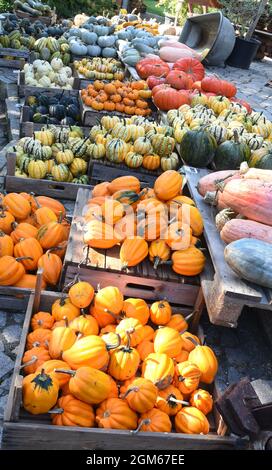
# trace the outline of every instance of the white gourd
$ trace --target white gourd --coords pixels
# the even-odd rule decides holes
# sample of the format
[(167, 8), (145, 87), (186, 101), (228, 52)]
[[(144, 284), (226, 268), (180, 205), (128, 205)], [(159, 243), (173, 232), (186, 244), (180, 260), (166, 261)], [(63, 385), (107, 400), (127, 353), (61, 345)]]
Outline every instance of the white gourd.
[(63, 63), (61, 59), (59, 58), (53, 58), (51, 62), (51, 66), (54, 71), (60, 71), (63, 67)]

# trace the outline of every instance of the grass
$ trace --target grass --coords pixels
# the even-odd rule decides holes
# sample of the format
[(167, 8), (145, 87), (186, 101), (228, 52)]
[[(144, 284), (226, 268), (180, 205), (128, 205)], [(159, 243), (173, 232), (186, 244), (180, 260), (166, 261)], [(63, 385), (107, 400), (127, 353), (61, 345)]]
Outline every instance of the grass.
[(158, 3), (160, 2), (153, 0), (144, 0), (144, 4), (145, 4), (147, 8), (147, 12), (152, 14), (156, 14), (162, 16), (164, 16), (164, 10), (163, 6), (159, 6)]

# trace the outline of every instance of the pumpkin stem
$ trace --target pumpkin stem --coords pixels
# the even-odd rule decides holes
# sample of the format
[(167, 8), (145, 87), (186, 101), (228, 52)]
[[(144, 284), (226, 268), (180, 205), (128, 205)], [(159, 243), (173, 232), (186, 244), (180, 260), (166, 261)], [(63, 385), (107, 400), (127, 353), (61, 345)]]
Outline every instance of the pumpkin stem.
[(106, 308), (105, 307), (104, 312), (109, 314), (116, 320), (120, 319), (120, 316), (114, 313), (110, 310)]
[(15, 221), (11, 223), (11, 226), (14, 231), (16, 228), (19, 224)]
[(118, 338), (118, 342), (117, 346), (116, 344), (106, 344), (106, 349), (108, 350), (115, 349), (119, 347), (121, 343), (121, 338), (119, 334), (116, 334)]
[(235, 143), (239, 143), (239, 137), (238, 133), (236, 129), (234, 129), (233, 134), (234, 135), (234, 139)]
[(155, 257), (154, 258), (154, 262), (153, 266), (154, 270), (156, 270), (161, 262), (161, 258), (157, 256)]
[(63, 319), (65, 323), (65, 327), (68, 328), (69, 324), (67, 316), (64, 316)]
[(151, 424), (151, 420), (149, 419), (145, 419), (141, 420), (136, 430), (130, 431), (134, 434), (138, 433), (141, 429), (143, 425), (149, 425)]
[(35, 363), (38, 359), (38, 357), (34, 355), (33, 355), (31, 360), (28, 361), (20, 366), (20, 370), (21, 369), (25, 367), (29, 366)]
[(48, 414), (61, 414), (65, 411), (64, 410), (63, 408), (56, 408), (52, 410), (50, 410), (49, 409)]
[(204, 202), (213, 206), (216, 206), (217, 204), (217, 192), (219, 191), (215, 191), (211, 192), (212, 191), (207, 191), (204, 197)]
[(58, 223), (61, 224), (63, 220), (63, 213), (61, 210), (58, 218)]
[(179, 400), (177, 399), (172, 395), (169, 396), (171, 397), (168, 397), (166, 401), (171, 402), (178, 404), (185, 405), (185, 406), (189, 406), (191, 404), (188, 402), (183, 400)]
[(54, 369), (54, 372), (59, 373), (64, 373), (72, 376), (72, 377), (76, 374), (76, 370), (60, 369)]
[(137, 392), (139, 391), (139, 387), (135, 387), (137, 386), (128, 388), (128, 390), (122, 395), (122, 399), (125, 399), (131, 391), (132, 392)]
[(33, 258), (32, 257), (28, 257), (24, 256), (26, 257), (20, 257), (16, 258), (15, 257), (16, 261), (27, 260), (33, 260)]
[(188, 336), (188, 337), (185, 338), (189, 340), (195, 345), (193, 346), (199, 346), (199, 343), (193, 338)]

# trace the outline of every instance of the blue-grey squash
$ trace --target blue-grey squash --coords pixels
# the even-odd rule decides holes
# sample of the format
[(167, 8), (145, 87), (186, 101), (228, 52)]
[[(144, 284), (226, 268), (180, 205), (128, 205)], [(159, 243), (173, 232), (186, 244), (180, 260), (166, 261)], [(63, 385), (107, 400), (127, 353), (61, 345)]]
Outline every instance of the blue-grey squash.
[(117, 33), (118, 39), (125, 40), (131, 40), (132, 37), (130, 31), (126, 30), (123, 30)]
[(148, 54), (154, 54), (154, 52), (155, 52), (153, 48), (143, 43), (136, 43), (138, 44), (134, 44), (134, 47), (140, 52), (142, 52)]
[(92, 32), (94, 27), (94, 25), (90, 23), (86, 22), (81, 26), (84, 28)]
[(78, 56), (82, 56), (87, 55), (88, 49), (87, 51), (87, 46), (85, 45), (80, 41), (71, 41), (70, 44), (70, 49), (72, 53), (73, 54)]
[(94, 32), (99, 36), (104, 36), (108, 35), (109, 31), (109, 28), (106, 26), (99, 25), (95, 25), (94, 28)]
[(112, 35), (113, 36), (102, 36), (98, 37), (98, 38), (97, 42), (100, 47), (104, 48), (108, 47), (112, 47), (115, 43), (116, 41), (116, 37)]
[(88, 45), (87, 48), (87, 54), (91, 57), (97, 57), (101, 56), (101, 52), (102, 50), (100, 46), (96, 45)]
[(112, 47), (106, 47), (102, 49), (102, 56), (106, 58), (112, 58), (116, 57), (117, 53), (116, 49)]
[(96, 44), (98, 37), (96, 33), (94, 32), (90, 32), (87, 30), (82, 29), (81, 38), (82, 41), (87, 45), (89, 45)]
[(241, 278), (265, 287), (272, 288), (272, 244), (260, 240), (244, 238), (244, 239), (237, 240), (229, 244), (224, 251), (225, 260), (232, 270)]
[(80, 28), (72, 28), (69, 30), (69, 34), (70, 38), (72, 36), (80, 37), (81, 36), (81, 32)]

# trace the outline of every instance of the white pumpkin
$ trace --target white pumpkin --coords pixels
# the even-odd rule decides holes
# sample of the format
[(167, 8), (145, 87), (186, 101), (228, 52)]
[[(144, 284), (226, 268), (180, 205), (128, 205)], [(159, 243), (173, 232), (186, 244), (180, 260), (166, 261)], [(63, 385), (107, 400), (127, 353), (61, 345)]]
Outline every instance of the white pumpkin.
[(47, 75), (52, 69), (51, 65), (47, 62), (46, 61), (42, 61), (42, 63), (37, 66), (37, 72), (40, 76)]
[(60, 73), (65, 73), (67, 77), (72, 77), (72, 69), (70, 67), (66, 66), (67, 67), (63, 67), (60, 71)]
[(51, 62), (51, 66), (54, 71), (60, 71), (63, 67), (63, 63), (61, 59), (56, 57), (54, 58), (53, 58)]
[(55, 79), (54, 77), (55, 82), (59, 84), (61, 86), (63, 86), (67, 84), (67, 78), (65, 74), (58, 73), (56, 74), (55, 75)]
[(43, 77), (39, 79), (39, 86), (47, 88), (47, 87), (51, 87), (51, 83), (50, 79), (46, 76), (44, 75)]

